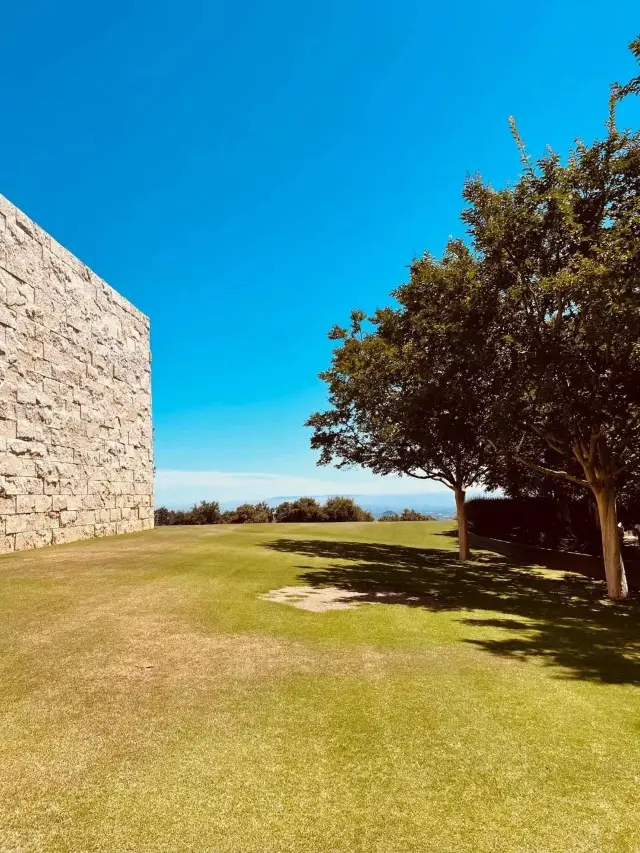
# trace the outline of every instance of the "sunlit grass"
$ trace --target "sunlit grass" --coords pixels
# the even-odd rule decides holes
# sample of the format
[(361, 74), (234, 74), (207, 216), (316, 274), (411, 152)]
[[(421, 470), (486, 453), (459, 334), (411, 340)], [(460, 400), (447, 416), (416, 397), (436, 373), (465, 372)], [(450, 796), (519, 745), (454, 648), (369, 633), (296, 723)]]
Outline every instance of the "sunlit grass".
[[(0, 851), (63, 853), (181, 851), (342, 853), (347, 851), (553, 853), (640, 850), (640, 784), (638, 614), (634, 604), (610, 605), (601, 601), (602, 587), (586, 579), (513, 565), (494, 555), (482, 554), (469, 567), (459, 567), (448, 524), (408, 523), (174, 528), (15, 555), (0, 559)], [(262, 600), (261, 593), (297, 583), (332, 586), (364, 594), (373, 604), (316, 614)]]

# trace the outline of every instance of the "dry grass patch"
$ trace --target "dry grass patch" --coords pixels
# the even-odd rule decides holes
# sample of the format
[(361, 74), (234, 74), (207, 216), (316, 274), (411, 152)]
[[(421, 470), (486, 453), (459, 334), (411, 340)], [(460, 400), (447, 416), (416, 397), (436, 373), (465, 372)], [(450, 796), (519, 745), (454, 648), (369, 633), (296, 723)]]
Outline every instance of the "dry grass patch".
[(355, 607), (364, 596), (364, 593), (350, 592), (332, 586), (316, 588), (305, 586), (289, 586), (280, 589), (272, 590), (261, 596), (263, 600), (290, 605), (303, 610), (317, 613), (321, 613), (333, 610), (345, 610)]

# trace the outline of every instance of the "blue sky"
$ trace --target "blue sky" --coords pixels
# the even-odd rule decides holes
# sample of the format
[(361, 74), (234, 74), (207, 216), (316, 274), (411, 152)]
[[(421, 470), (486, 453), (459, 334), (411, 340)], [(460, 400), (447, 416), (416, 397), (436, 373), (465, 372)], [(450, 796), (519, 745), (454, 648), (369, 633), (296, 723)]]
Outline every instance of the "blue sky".
[[(403, 281), (411, 258), (427, 249), (438, 253), (449, 235), (460, 234), (460, 191), (465, 175), (478, 171), (498, 186), (518, 175), (518, 161), (506, 120), (514, 113), (531, 154), (542, 152), (546, 143), (563, 152), (576, 135), (591, 139), (603, 126), (609, 82), (635, 73), (626, 46), (638, 29), (637, 1), (566, 0), (549, 11), (505, 1), (440, 3), (378, 0), (235, 2), (116, 0), (107, 4), (35, 1), (5, 4), (2, 15), (0, 190), (151, 317), (158, 500), (175, 504), (204, 497), (228, 500), (300, 493), (425, 491), (421, 482), (316, 468), (303, 423), (310, 411), (323, 406), (324, 390), (316, 375), (330, 359), (326, 331), (355, 307), (371, 310), (387, 301), (389, 291)], [(629, 105), (622, 116), (637, 125), (637, 105)]]

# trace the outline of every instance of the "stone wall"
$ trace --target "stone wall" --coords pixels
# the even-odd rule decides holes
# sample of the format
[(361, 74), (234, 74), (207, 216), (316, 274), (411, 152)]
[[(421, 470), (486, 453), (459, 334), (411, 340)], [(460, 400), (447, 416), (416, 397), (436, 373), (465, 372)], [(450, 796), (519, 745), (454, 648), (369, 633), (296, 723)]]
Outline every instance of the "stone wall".
[(153, 460), (151, 418), (149, 319), (0, 195), (0, 552), (6, 552), (92, 537), (147, 529), (153, 526)]

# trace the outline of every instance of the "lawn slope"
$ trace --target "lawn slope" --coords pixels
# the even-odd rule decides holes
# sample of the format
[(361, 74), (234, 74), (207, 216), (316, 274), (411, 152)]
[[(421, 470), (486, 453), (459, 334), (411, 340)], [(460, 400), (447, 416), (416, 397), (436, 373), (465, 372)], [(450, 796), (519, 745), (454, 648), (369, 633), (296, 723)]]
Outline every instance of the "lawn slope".
[[(623, 853), (640, 850), (640, 739), (640, 664), (637, 605), (605, 603), (603, 586), (584, 578), (517, 565), (487, 552), (460, 567), (448, 523), (223, 526), (171, 528), (8, 556), (0, 558), (0, 853), (184, 853), (344, 853), (377, 851), (460, 853)], [(368, 602), (348, 610), (312, 613), (261, 599), (263, 593), (295, 584), (330, 586), (363, 594)]]

